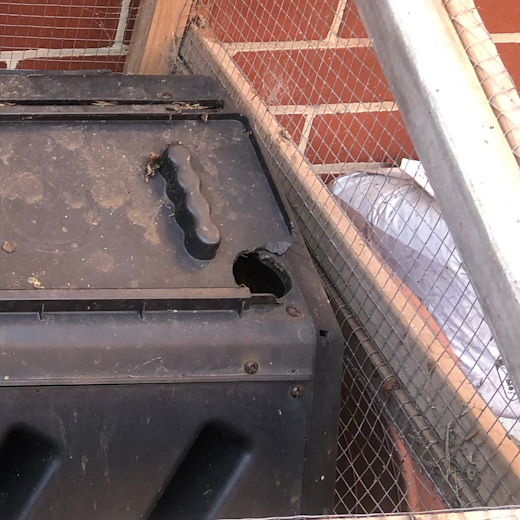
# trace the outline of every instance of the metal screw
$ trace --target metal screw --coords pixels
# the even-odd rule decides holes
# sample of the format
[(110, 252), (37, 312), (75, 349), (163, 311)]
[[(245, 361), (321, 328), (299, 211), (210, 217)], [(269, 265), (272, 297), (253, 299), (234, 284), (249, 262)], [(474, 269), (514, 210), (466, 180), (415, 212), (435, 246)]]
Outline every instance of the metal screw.
[(173, 94), (169, 92), (164, 92), (160, 94), (160, 97), (164, 99), (169, 99), (173, 98)]
[(286, 311), (288, 315), (295, 318), (300, 316), (301, 312), (299, 308), (293, 305), (289, 305), (286, 307)]
[(300, 384), (294, 384), (290, 389), (290, 396), (297, 399), (302, 397), (304, 392), (304, 387)]
[(258, 371), (259, 367), (258, 363), (254, 360), (250, 360), (245, 363), (244, 368), (245, 372), (250, 375), (254, 374)]

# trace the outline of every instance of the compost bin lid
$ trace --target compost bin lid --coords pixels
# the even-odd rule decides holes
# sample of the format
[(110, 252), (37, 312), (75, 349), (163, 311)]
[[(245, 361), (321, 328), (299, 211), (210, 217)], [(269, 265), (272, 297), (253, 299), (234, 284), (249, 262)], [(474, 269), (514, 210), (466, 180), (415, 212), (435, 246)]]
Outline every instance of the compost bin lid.
[(145, 85), (140, 78), (117, 76), (73, 76), (48, 77), (12, 76), (0, 77), (0, 101), (9, 100), (0, 109), (0, 206), (3, 217), (0, 221), (1, 258), (0, 291), (44, 292), (50, 290), (70, 291), (98, 289), (166, 289), (237, 288), (232, 265), (240, 253), (262, 249), (282, 254), (292, 241), (286, 220), (245, 118), (225, 104), (222, 94), (206, 78), (151, 77)]

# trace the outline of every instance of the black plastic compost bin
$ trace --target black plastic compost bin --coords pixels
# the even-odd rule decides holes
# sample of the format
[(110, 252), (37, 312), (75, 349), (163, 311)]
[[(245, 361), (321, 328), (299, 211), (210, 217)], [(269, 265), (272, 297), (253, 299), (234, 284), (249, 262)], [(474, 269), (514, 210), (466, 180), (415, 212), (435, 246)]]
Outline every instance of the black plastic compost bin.
[(209, 78), (193, 76), (131, 77), (116, 75), (26, 75), (0, 75), (0, 243), (0, 436), (0, 519), (90, 520), (97, 519), (198, 519), (322, 513), (333, 506), (342, 338), (305, 246), (276, 190), (247, 121)]

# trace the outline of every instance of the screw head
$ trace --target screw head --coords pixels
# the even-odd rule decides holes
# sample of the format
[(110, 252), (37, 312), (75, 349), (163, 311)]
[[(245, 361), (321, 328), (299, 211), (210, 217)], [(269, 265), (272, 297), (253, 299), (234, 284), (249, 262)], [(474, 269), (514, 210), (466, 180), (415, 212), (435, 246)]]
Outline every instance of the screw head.
[(258, 362), (257, 362), (253, 360), (249, 360), (244, 364), (244, 369), (247, 374), (252, 375), (256, 373), (258, 371), (259, 367)]
[(289, 305), (286, 307), (286, 311), (288, 315), (295, 318), (300, 316), (301, 312), (299, 308), (293, 305)]
[(160, 95), (161, 98), (166, 99), (170, 99), (174, 97), (172, 93), (168, 92), (162, 92)]
[(300, 384), (294, 384), (290, 389), (290, 396), (297, 399), (302, 397), (304, 392), (304, 387)]

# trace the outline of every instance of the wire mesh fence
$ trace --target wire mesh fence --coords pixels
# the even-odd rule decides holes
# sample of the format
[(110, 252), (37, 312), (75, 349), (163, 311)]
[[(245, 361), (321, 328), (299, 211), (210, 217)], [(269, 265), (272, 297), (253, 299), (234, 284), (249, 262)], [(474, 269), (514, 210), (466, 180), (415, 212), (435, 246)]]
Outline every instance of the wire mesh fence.
[(0, 69), (17, 70), (21, 69), (38, 70), (101, 70), (122, 71), (138, 9), (138, 0), (1, 0), (0, 5)]
[[(425, 457), (417, 458), (418, 453), (413, 451), (409, 440), (400, 436), (393, 423), (398, 414), (392, 407), (390, 397), (395, 385), (395, 376), (385, 366), (375, 347), (331, 281), (317, 263), (325, 289), (334, 309), (345, 339), (344, 365), (337, 461), (336, 514), (363, 514), (367, 513), (430, 510), (445, 509), (447, 504), (442, 500), (442, 492), (428, 477), (428, 467), (424, 465)], [(421, 445), (419, 453), (424, 454), (428, 449)], [(409, 427), (414, 428), (409, 420), (405, 419)], [(411, 400), (403, 405), (412, 407)], [(423, 435), (428, 427), (424, 426)], [(422, 433), (416, 430), (415, 435)]]
[(518, 420), (519, 402), (460, 256), (414, 149), (355, 7), (352, 1), (265, 3), (215, 0), (195, 2), (180, 54), (193, 71), (215, 75), (251, 117), (272, 167), (280, 172), (279, 181), (294, 208), (298, 222), (308, 244), (326, 274), (328, 291), (345, 331), (344, 385), (339, 447), (336, 512), (367, 513), (515, 504), (519, 496)]
[[(175, 70), (209, 74), (219, 79), (241, 109), (248, 113), (273, 171), (294, 210), (295, 217), (321, 271), (323, 281), (345, 336), (344, 369), (336, 483), (336, 513), (384, 513), (517, 504), (520, 497), (519, 417), (520, 404), (467, 273), (398, 110), (353, 0), (194, 0)], [(139, 0), (0, 0), (0, 69), (96, 69), (123, 70), (138, 12)], [(505, 72), (487, 68), (497, 62), (470, 0), (445, 0), (444, 4), (469, 54), (514, 153), (517, 149), (516, 93)], [(471, 52), (483, 46), (488, 54)], [(469, 31), (468, 12), (474, 27)]]

